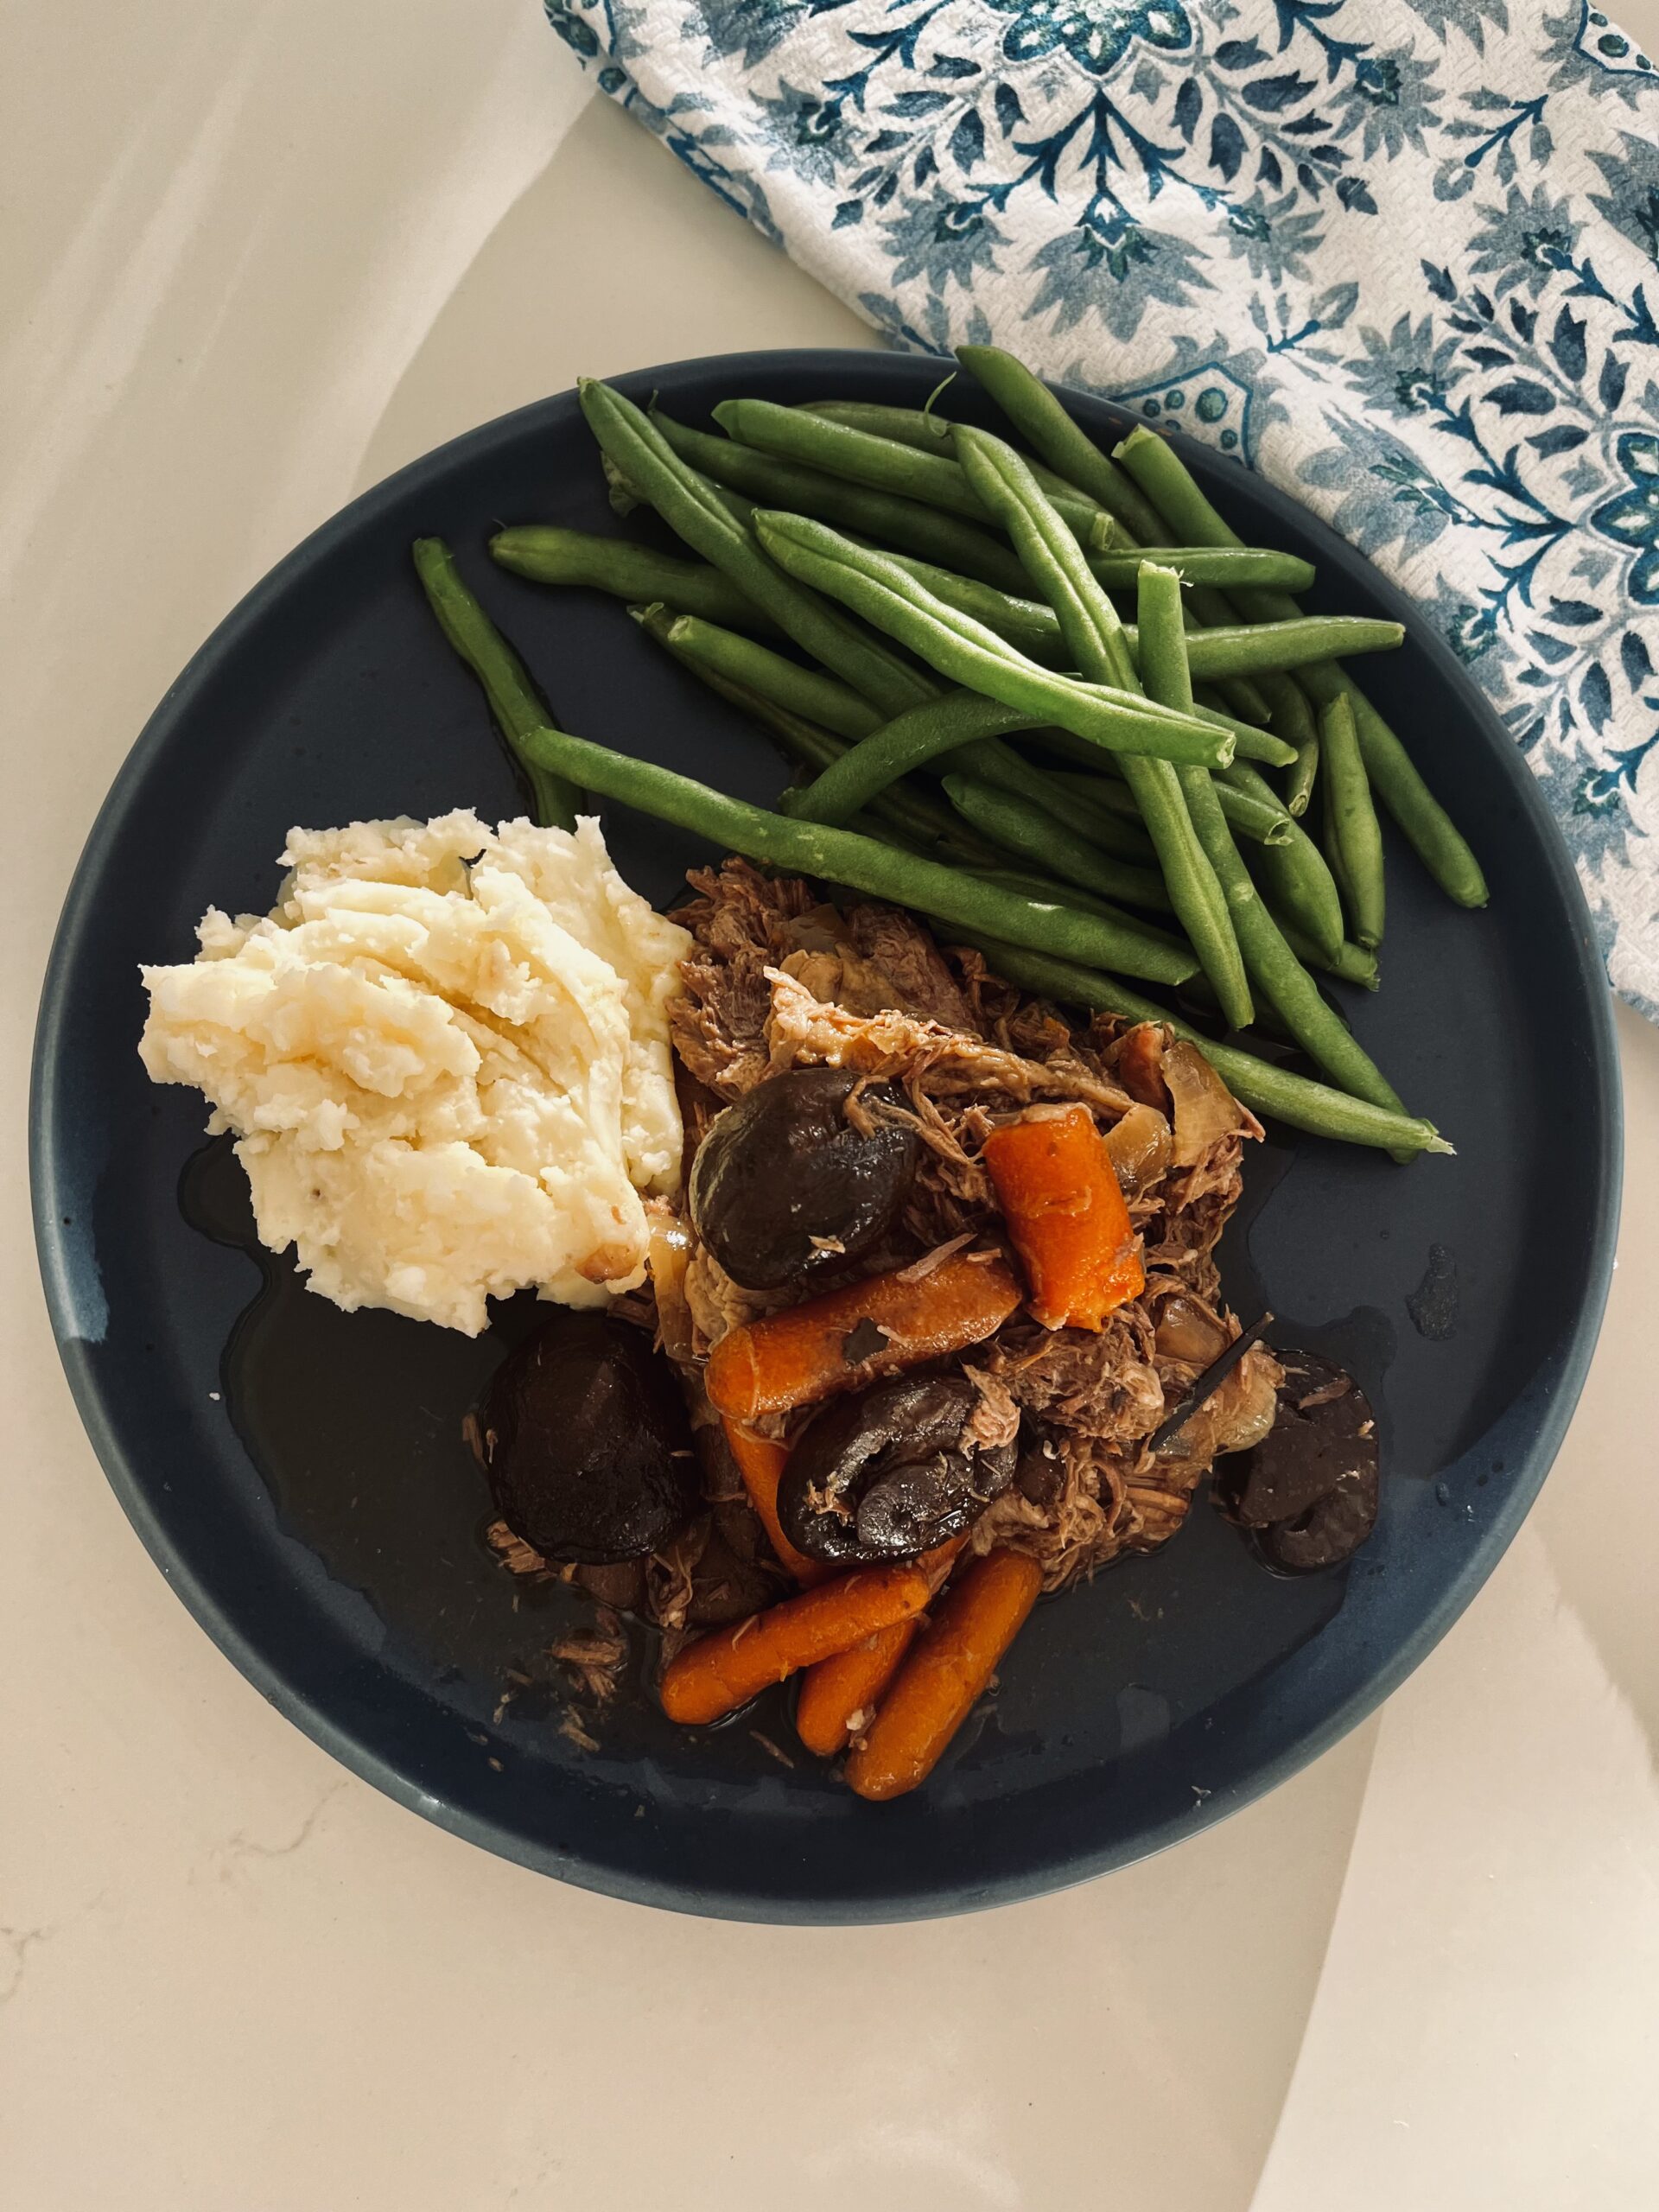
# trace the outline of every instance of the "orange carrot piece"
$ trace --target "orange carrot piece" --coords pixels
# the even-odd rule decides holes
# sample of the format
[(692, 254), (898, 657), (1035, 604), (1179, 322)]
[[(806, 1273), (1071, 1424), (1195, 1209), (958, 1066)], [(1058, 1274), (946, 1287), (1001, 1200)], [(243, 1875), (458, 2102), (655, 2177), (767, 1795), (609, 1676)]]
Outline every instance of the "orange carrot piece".
[(1098, 1331), (1111, 1312), (1141, 1292), (1145, 1279), (1141, 1243), (1133, 1227), (1109, 1150), (1087, 1108), (1077, 1103), (1059, 1109), (1039, 1107), (991, 1132), (982, 1150), (1012, 1240), (1031, 1283), (1030, 1312), (1045, 1326)]
[(820, 1662), (804, 1674), (795, 1713), (797, 1732), (803, 1746), (819, 1757), (832, 1758), (844, 1749), (856, 1726), (874, 1712), (921, 1625), (919, 1617), (912, 1617), (873, 1634), (846, 1651)]
[(1020, 1287), (1003, 1262), (957, 1255), (919, 1278), (901, 1271), (873, 1276), (731, 1331), (713, 1348), (703, 1378), (709, 1400), (721, 1414), (741, 1422), (815, 1402), (842, 1389), (861, 1388), (876, 1377), (959, 1351), (990, 1335), (1020, 1304)]
[(714, 1722), (789, 1675), (848, 1649), (872, 1634), (918, 1613), (928, 1601), (931, 1586), (927, 1573), (916, 1564), (855, 1570), (705, 1637), (682, 1649), (664, 1670), (659, 1688), (663, 1707), (669, 1719), (688, 1726)]
[(857, 1795), (872, 1801), (889, 1800), (916, 1788), (927, 1777), (988, 1681), (1040, 1593), (1041, 1570), (1029, 1556), (1002, 1548), (974, 1562), (946, 1593), (927, 1632), (920, 1637), (906, 1657), (863, 1738), (847, 1760), (846, 1778)]
[(778, 1518), (777, 1500), (781, 1475), (788, 1457), (788, 1446), (759, 1435), (722, 1415), (722, 1428), (729, 1450), (741, 1476), (751, 1503), (781, 1564), (803, 1587), (823, 1580), (835, 1571), (828, 1563), (809, 1558), (791, 1543)]
[[(842, 1751), (851, 1736), (862, 1732), (925, 1617), (915, 1617), (806, 1670), (797, 1707), (797, 1732), (804, 1747), (824, 1758)], [(920, 1555), (914, 1563), (928, 1575), (931, 1590), (938, 1592), (969, 1540), (964, 1533)]]

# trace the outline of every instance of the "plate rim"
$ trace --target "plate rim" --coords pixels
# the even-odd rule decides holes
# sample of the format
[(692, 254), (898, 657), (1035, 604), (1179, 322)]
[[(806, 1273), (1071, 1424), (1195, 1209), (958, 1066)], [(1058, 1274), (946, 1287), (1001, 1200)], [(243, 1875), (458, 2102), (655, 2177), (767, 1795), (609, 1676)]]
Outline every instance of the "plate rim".
[[(1189, 1813), (1141, 1832), (1132, 1847), (1026, 1862), (1018, 1872), (967, 1885), (938, 1882), (924, 1895), (809, 1901), (703, 1887), (696, 1891), (537, 1844), (513, 1828), (428, 1792), (269, 1665), (205, 1582), (175, 1550), (137, 1463), (106, 1410), (79, 1332), (74, 1258), (60, 1232), (63, 1162), (56, 1140), (62, 1108), (56, 1076), (70, 981), (89, 935), (98, 884), (132, 802), (178, 719), (263, 614), (268, 600), (436, 462), (516, 438), (527, 418), (575, 396), (573, 387), (542, 397), (442, 442), (352, 498), (260, 576), (216, 625), (163, 693), (111, 779), (72, 872), (42, 977), (32, 1056), (29, 1104), (29, 1160), (36, 1255), (54, 1336), (79, 1418), (111, 1490), (151, 1560), (213, 1643), (270, 1704), (348, 1770), (435, 1825), (522, 1866), (619, 1899), (699, 1916), (782, 1925), (880, 1925), (938, 1917), (1054, 1893), (1155, 1855), (1255, 1802), (1306, 1768), (1375, 1711), (1432, 1652), (1497, 1567), (1551, 1471), (1578, 1403), (1599, 1339), (1615, 1262), (1625, 1136), (1613, 999), (1583, 887), (1554, 815), (1492, 705), (1445, 639), (1367, 555), (1263, 475), (1235, 461), (1255, 496), (1366, 566), (1370, 589), (1408, 627), (1500, 760), (1504, 778), (1538, 832), (1554, 887), (1574, 920), (1573, 961), (1589, 1017), (1591, 1111), (1599, 1136), (1586, 1291), (1560, 1354), (1560, 1373), (1528, 1446), (1524, 1472), (1433, 1606), (1358, 1689), (1243, 1783), (1216, 1793)], [(716, 370), (730, 376), (858, 363), (861, 373), (957, 369), (949, 357), (872, 347), (777, 347), (700, 356), (621, 372), (608, 379), (626, 390)], [(1232, 459), (1180, 430), (1160, 429), (1208, 474)], [(1138, 421), (1123, 402), (1051, 378), (1056, 394)]]

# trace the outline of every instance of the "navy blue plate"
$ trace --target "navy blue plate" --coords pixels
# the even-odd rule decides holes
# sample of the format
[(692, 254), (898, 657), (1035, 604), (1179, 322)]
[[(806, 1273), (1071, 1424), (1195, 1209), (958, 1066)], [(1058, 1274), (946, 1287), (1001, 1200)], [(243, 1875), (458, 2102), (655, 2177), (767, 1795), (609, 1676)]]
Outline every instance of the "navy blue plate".
[[(1410, 1103), (1455, 1138), (1459, 1156), (1398, 1169), (1380, 1155), (1305, 1140), (1260, 1147), (1224, 1254), (1234, 1301), (1355, 1369), (1383, 1425), (1386, 1482), (1379, 1531), (1347, 1573), (1292, 1581), (1269, 1576), (1202, 1497), (1174, 1542), (1038, 1610), (987, 1707), (922, 1793), (874, 1809), (794, 1751), (783, 1692), (717, 1732), (677, 1732), (638, 1698), (574, 1738), (569, 1685), (545, 1648), (582, 1601), (515, 1585), (482, 1544), (488, 1502), (460, 1438), (461, 1414), (525, 1313), (517, 1300), (480, 1344), (382, 1314), (341, 1315), (252, 1250), (235, 1162), (203, 1140), (200, 1099), (147, 1084), (134, 1050), (145, 1011), (136, 963), (186, 959), (204, 908), (265, 909), (287, 828), (469, 805), (493, 819), (521, 807), (477, 694), (429, 622), (407, 560), (416, 534), (441, 531), (544, 683), (563, 725), (766, 800), (783, 779), (770, 747), (639, 638), (623, 608), (586, 594), (543, 592), (492, 569), (482, 541), (497, 519), (616, 527), (573, 395), (559, 396), (458, 439), (360, 499), (301, 546), (224, 622), (159, 707), (105, 803), (69, 896), (43, 996), (32, 1113), (37, 1232), (50, 1307), (77, 1403), (113, 1486), (149, 1551), (216, 1643), (276, 1706), (359, 1774), (442, 1825), (527, 1865), (619, 1897), (736, 1918), (829, 1923), (919, 1917), (1031, 1896), (1121, 1865), (1193, 1833), (1283, 1779), (1351, 1727), (1421, 1660), (1491, 1572), (1544, 1478), (1580, 1389), (1601, 1313), (1614, 1242), (1620, 1123), (1607, 990), (1568, 857), (1525, 766), (1454, 658), (1423, 623), (1365, 679), (1481, 852), (1494, 893), (1484, 914), (1454, 911), (1391, 839), (1384, 990), (1352, 1006), (1354, 1024)], [(935, 361), (855, 352), (760, 354), (653, 369), (626, 381), (693, 421), (734, 393), (793, 402), (835, 393), (919, 404), (941, 373)], [(1373, 569), (1289, 500), (1199, 446), (1185, 456), (1249, 539), (1302, 550), (1320, 568), (1313, 607), (1413, 615)], [(697, 848), (620, 810), (607, 823), (624, 874), (661, 899)], [(1082, 419), (1103, 438), (1122, 427), (1113, 409), (1078, 398)]]

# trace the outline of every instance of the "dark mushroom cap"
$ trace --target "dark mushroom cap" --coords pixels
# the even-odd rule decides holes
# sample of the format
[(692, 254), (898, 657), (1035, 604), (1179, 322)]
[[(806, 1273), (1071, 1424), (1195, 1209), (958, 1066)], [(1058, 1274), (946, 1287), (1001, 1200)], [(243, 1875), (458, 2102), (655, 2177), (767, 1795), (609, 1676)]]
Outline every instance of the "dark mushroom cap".
[(1267, 1563), (1287, 1573), (1309, 1573), (1343, 1563), (1367, 1540), (1376, 1522), (1380, 1481), (1375, 1463), (1345, 1471), (1332, 1488), (1299, 1518), (1270, 1525), (1255, 1532), (1256, 1544)]
[(913, 1556), (965, 1531), (1014, 1478), (1015, 1443), (982, 1450), (965, 1434), (977, 1405), (977, 1392), (959, 1375), (905, 1376), (829, 1406), (811, 1421), (792, 1450), (780, 1484), (777, 1509), (785, 1535), (807, 1556), (837, 1563), (868, 1562)]
[(861, 1129), (847, 1117), (847, 1103), (861, 1081), (855, 1071), (813, 1066), (771, 1077), (715, 1117), (697, 1150), (690, 1178), (689, 1201), (694, 1227), (728, 1275), (747, 1289), (775, 1291), (843, 1270), (877, 1244), (896, 1220), (916, 1169), (921, 1145), (912, 1121), (891, 1116), (903, 1103), (890, 1085), (863, 1084), (860, 1094)]
[(474, 1421), (478, 1447), (499, 1510), (511, 1529), (548, 1559), (602, 1566), (642, 1557), (661, 1548), (685, 1526), (696, 1500), (696, 1465), (685, 1409), (670, 1371), (642, 1330), (594, 1312), (557, 1312), (505, 1359), (493, 1377)]
[(1340, 1563), (1363, 1542), (1375, 1523), (1379, 1494), (1379, 1451), (1374, 1416), (1366, 1397), (1346, 1371), (1316, 1353), (1293, 1350), (1277, 1354), (1285, 1368), (1274, 1427), (1262, 1442), (1232, 1463), (1218, 1491), (1230, 1517), (1255, 1532), (1258, 1548), (1269, 1563), (1287, 1572), (1306, 1572)]

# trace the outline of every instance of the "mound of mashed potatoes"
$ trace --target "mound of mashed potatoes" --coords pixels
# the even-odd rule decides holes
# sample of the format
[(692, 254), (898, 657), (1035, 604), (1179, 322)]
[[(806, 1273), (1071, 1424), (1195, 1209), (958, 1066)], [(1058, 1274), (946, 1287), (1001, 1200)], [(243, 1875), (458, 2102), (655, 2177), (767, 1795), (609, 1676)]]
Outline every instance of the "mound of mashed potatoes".
[(407, 818), (290, 833), (282, 860), (289, 871), (270, 916), (206, 915), (193, 963), (143, 969), (151, 1007), (139, 1051), (155, 1081), (196, 1086), (213, 1103), (210, 1132), (234, 1131), (263, 1243), (275, 1252), (292, 1245), (312, 1288), (347, 1310), (378, 1306), (476, 1335), (487, 1325), (486, 1300), (528, 1287), (563, 1305), (594, 1306), (643, 1281), (648, 1236), (645, 1197), (674, 1192), (679, 1179), (682, 1139), (666, 1016), (690, 937), (652, 910), (614, 871), (596, 820), (582, 818), (574, 834), (515, 820), (492, 830), (467, 810), (423, 823)]

